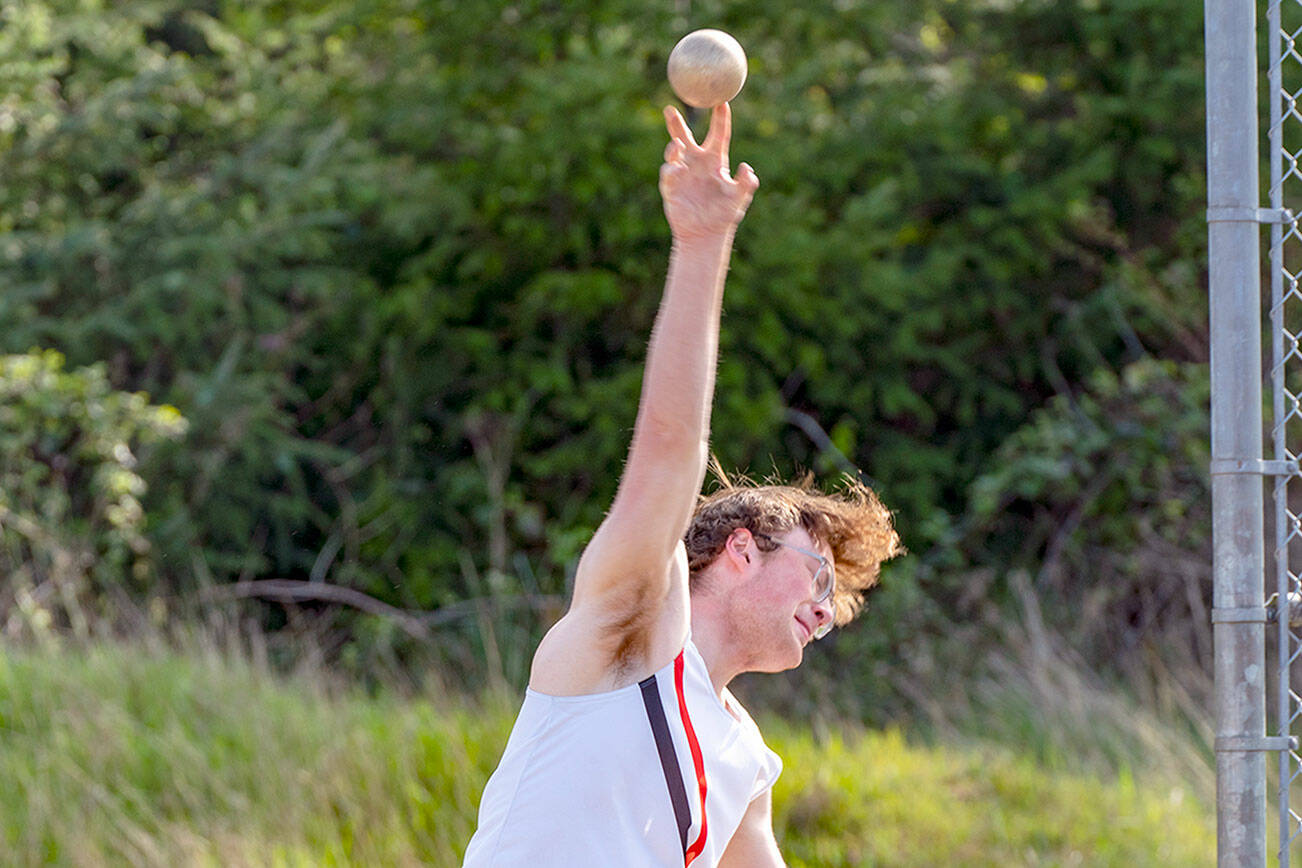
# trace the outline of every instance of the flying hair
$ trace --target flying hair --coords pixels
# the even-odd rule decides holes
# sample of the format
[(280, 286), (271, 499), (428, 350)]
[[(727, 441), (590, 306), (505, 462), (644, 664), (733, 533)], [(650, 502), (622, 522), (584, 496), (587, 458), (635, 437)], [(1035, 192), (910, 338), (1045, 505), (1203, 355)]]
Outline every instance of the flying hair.
[(835, 562), (834, 623), (839, 626), (850, 622), (861, 609), (867, 592), (878, 584), (881, 564), (905, 551), (894, 526), (892, 514), (865, 483), (851, 474), (843, 475), (836, 490), (826, 493), (815, 486), (812, 473), (805, 473), (792, 484), (771, 480), (759, 484), (744, 475), (729, 476), (711, 454), (710, 469), (718, 484), (714, 490), (700, 496), (684, 539), (692, 581), (695, 585), (699, 573), (719, 556), (730, 533), (739, 528), (749, 529), (761, 550), (770, 551), (777, 546), (758, 535), (778, 536), (799, 526), (831, 548)]

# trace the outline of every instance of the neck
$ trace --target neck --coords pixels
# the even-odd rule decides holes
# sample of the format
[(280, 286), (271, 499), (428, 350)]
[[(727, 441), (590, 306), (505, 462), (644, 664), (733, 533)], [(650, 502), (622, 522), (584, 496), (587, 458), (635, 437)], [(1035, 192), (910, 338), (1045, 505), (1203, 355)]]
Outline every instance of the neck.
[(706, 665), (713, 688), (722, 700), (724, 690), (733, 678), (745, 670), (736, 653), (736, 644), (730, 640), (726, 619), (720, 617), (713, 600), (708, 597), (700, 599), (693, 598), (691, 606), (691, 623), (692, 639)]

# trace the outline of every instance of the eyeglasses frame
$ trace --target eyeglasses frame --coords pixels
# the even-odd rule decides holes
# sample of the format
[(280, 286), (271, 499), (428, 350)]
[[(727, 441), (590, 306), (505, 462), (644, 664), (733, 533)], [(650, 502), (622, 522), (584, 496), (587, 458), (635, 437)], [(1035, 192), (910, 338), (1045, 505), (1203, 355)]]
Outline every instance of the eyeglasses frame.
[[(817, 588), (822, 574), (826, 571), (830, 576), (826, 589), (816, 598), (811, 601), (816, 605), (830, 598), (835, 592), (836, 580), (834, 563), (821, 554), (797, 545), (785, 542), (763, 533), (752, 532), (753, 536), (764, 539), (778, 546), (789, 548), (808, 556), (815, 558), (819, 563), (819, 567), (813, 576), (814, 587)], [(828, 635), (834, 623), (830, 619), (815, 630), (812, 638), (816, 640)]]

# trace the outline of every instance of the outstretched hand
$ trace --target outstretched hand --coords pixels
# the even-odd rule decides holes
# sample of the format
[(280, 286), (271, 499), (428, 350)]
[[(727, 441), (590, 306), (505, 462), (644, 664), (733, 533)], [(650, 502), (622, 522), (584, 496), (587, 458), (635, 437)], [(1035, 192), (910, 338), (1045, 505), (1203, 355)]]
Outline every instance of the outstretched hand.
[(754, 170), (746, 163), (740, 163), (735, 178), (730, 173), (728, 151), (731, 133), (731, 116), (729, 104), (725, 103), (714, 109), (706, 138), (699, 146), (681, 114), (672, 106), (665, 108), (666, 125), (671, 139), (665, 150), (659, 185), (668, 222), (675, 240), (685, 240), (729, 234), (742, 219), (759, 182)]

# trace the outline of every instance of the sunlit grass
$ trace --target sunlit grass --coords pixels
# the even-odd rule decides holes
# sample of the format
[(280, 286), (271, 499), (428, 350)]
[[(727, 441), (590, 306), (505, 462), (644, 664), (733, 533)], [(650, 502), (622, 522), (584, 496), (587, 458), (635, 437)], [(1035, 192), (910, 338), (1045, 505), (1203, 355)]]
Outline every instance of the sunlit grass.
[(783, 726), (769, 728), (787, 767), (774, 793), (778, 827), (784, 830), (783, 850), (792, 866), (853, 865), (895, 866), (1118, 865), (1137, 866), (1212, 865), (1215, 857), (1214, 816), (1209, 807), (1198, 802), (1189, 788), (1143, 785), (1127, 776), (1106, 782), (1096, 777), (1043, 771), (1029, 756), (994, 747), (956, 749), (911, 747), (899, 732), (871, 733), (817, 740)]
[[(326, 690), (310, 678), (279, 679), (254, 666), (213, 653), (165, 654), (103, 645), (86, 652), (8, 650), (0, 653), (0, 843), (8, 865), (457, 865), (474, 825), (477, 798), (509, 732), (515, 700), (489, 699), (474, 709), (433, 696), (411, 699)], [(876, 865), (1210, 865), (1214, 859), (1213, 811), (1188, 788), (1043, 771), (1026, 755), (987, 747), (918, 748), (897, 732), (812, 735), (806, 727), (767, 721), (769, 740), (787, 765), (775, 793), (776, 822), (785, 855), (793, 866)]]

